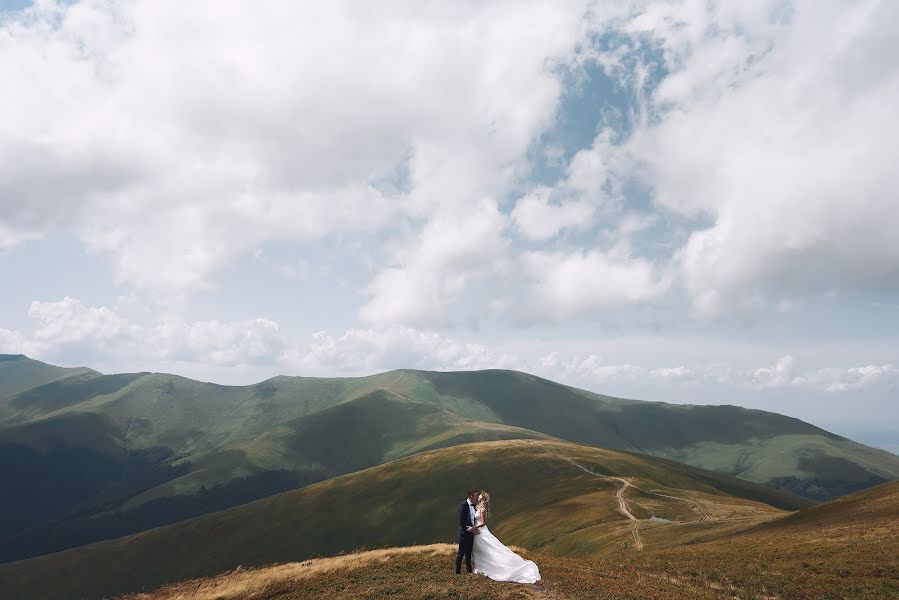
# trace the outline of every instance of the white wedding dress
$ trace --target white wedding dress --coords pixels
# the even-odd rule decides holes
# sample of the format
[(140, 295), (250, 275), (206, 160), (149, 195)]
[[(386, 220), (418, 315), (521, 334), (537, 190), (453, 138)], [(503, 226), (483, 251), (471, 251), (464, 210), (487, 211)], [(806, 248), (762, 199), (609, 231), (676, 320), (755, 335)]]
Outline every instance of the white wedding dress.
[(523, 583), (535, 583), (541, 579), (538, 567), (533, 561), (525, 560), (502, 543), (491, 533), (487, 527), (483, 526), (480, 530), (480, 534), (474, 536), (472, 555), (475, 573), (485, 575), (494, 580), (501, 581)]

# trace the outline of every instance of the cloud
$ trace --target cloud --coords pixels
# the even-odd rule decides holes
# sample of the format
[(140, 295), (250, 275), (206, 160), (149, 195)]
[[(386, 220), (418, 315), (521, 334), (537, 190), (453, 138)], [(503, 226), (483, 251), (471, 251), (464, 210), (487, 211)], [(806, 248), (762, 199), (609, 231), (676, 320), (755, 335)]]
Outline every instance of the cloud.
[(452, 323), (450, 308), (452, 302), (462, 294), (472, 279), (479, 278), (496, 271), (507, 246), (501, 235), (507, 221), (492, 202), (485, 201), (465, 212), (450, 212), (436, 215), (414, 236), (397, 251), (392, 266), (385, 267), (376, 275), (367, 290), (372, 298), (361, 308), (360, 317), (372, 323), (427, 325)]
[(631, 256), (626, 246), (619, 246), (607, 252), (596, 250), (585, 252), (576, 251), (571, 253), (533, 251), (522, 255), (523, 270), (530, 279), (530, 314), (558, 320), (597, 315), (599, 311), (624, 305), (645, 303), (662, 298), (671, 283), (666, 273), (661, 273), (651, 261)]
[(37, 356), (40, 351), (39, 347), (20, 332), (13, 330), (0, 328), (0, 353), (9, 354), (24, 354), (30, 356)]
[[(716, 398), (722, 388), (761, 394), (782, 390), (833, 395), (850, 392), (889, 393), (899, 385), (899, 370), (891, 363), (844, 367), (822, 366), (802, 368), (793, 355), (784, 355), (768, 366), (750, 367), (733, 359), (721, 361), (721, 348), (694, 354), (690, 364), (664, 365), (665, 352), (645, 361), (625, 361), (621, 341), (605, 345), (620, 360), (608, 360), (596, 352), (580, 352), (565, 342), (548, 340), (530, 344), (486, 343), (450, 337), (432, 329), (394, 325), (347, 329), (343, 333), (315, 332), (308, 340), (286, 337), (276, 320), (259, 317), (233, 321), (207, 320), (189, 322), (169, 317), (149, 324), (132, 321), (116, 308), (86, 306), (76, 298), (66, 297), (57, 302), (33, 302), (28, 313), (35, 326), (30, 333), (0, 328), (0, 353), (19, 353), (61, 364), (132, 369), (134, 364), (148, 365), (157, 370), (209, 369), (224, 374), (218, 367), (245, 369), (246, 373), (273, 374), (362, 375), (399, 368), (438, 370), (514, 369), (534, 373), (555, 380), (600, 391), (610, 388), (624, 394), (666, 390), (676, 398), (678, 386), (688, 385), (694, 391), (702, 387)], [(639, 355), (646, 355), (647, 341), (636, 346)], [(554, 345), (561, 349), (546, 351)]]
[(86, 307), (77, 299), (67, 296), (57, 302), (32, 302), (27, 315), (36, 322), (37, 326), (27, 343), (31, 350), (42, 356), (66, 358), (73, 357), (94, 357), (122, 350), (126, 348), (132, 352), (137, 348), (143, 329), (139, 326), (133, 324), (108, 307)]
[(695, 380), (696, 375), (692, 370), (682, 365), (675, 367), (665, 367), (653, 369), (649, 372), (651, 376), (663, 379), (663, 380), (680, 381)]
[(785, 387), (793, 385), (801, 384), (803, 380), (794, 375), (794, 366), (795, 362), (793, 356), (783, 356), (777, 360), (776, 364), (772, 367), (764, 367), (756, 369), (752, 374), (751, 385), (761, 388), (768, 388)]
[(619, 379), (636, 379), (646, 375), (648, 370), (643, 367), (631, 364), (605, 364), (600, 356), (591, 354), (583, 358), (573, 357), (564, 368), (567, 376), (575, 376), (588, 379), (597, 382)]
[[(899, 130), (899, 84), (898, 5), (884, 2), (847, 3), (808, 0), (787, 4), (773, 0), (766, 2), (653, 3), (603, 30), (625, 35), (639, 63), (608, 59), (609, 71), (639, 96), (633, 134), (614, 150), (635, 165), (633, 172), (651, 186), (656, 207), (685, 217), (710, 219), (712, 224), (695, 230), (676, 255), (676, 263), (697, 317), (756, 312), (787, 298), (800, 299), (833, 290), (873, 292), (896, 289), (899, 281), (899, 211), (895, 211), (898, 178), (891, 156)], [(647, 79), (633, 76), (642, 70), (651, 74)]]
[[(899, 383), (899, 370), (893, 364), (869, 365), (854, 367), (823, 367), (800, 370), (793, 356), (786, 355), (779, 358), (773, 366), (748, 370), (731, 368), (727, 370), (727, 376), (718, 380), (723, 383), (734, 384), (758, 390), (781, 389), (804, 389), (832, 393), (855, 391), (877, 388), (890, 389)], [(722, 373), (719, 366), (717, 373)]]
[(150, 345), (162, 360), (175, 360), (224, 365), (270, 364), (279, 362), (286, 349), (286, 343), (280, 332), (278, 324), (270, 319), (255, 318), (239, 321), (221, 322), (216, 320), (202, 321), (190, 323), (164, 322), (157, 325), (150, 340)]
[(35, 323), (35, 329), (29, 334), (0, 328), (0, 351), (20, 353), (66, 364), (85, 364), (91, 361), (119, 364), (123, 362), (169, 364), (176, 362), (189, 362), (218, 365), (276, 364), (287, 349), (277, 323), (269, 319), (257, 318), (238, 321), (208, 321), (185, 322), (175, 319), (163, 319), (150, 326), (135, 323), (112, 308), (105, 306), (87, 307), (79, 300), (68, 296), (57, 302), (33, 302), (27, 314)]
[(566, 228), (583, 228), (590, 225), (590, 220), (595, 211), (594, 207), (584, 201), (575, 201), (564, 203), (550, 203), (551, 189), (544, 186), (536, 189), (518, 200), (511, 214), (511, 218), (517, 228), (523, 236), (531, 240), (547, 240), (554, 237)]
[(322, 332), (314, 333), (311, 344), (300, 348), (292, 359), (293, 363), (301, 368), (320, 370), (335, 370), (356, 373), (369, 373), (374, 371), (401, 368), (417, 368), (435, 370), (474, 370), (490, 368), (520, 368), (520, 361), (516, 356), (492, 350), (481, 344), (458, 342), (432, 331), (400, 326), (393, 326), (385, 328), (351, 329), (338, 336)]
[(270, 2), (261, 7), (232, 2), (195, 2), (187, 9), (177, 2), (46, 2), (6, 16), (0, 26), (0, 77), (5, 81), (3, 105), (16, 108), (0, 113), (0, 248), (40, 236), (72, 231), (92, 250), (110, 258), (120, 282), (165, 295), (183, 295), (207, 284), (209, 276), (265, 242), (320, 239), (335, 232), (348, 235), (382, 230), (404, 219), (425, 220), (436, 211), (463, 215), (484, 198), (497, 198), (522, 166), (529, 144), (553, 121), (562, 87), (555, 68), (567, 62), (586, 32), (582, 24), (585, 4), (543, 1), (454, 4), (428, 7), (412, 2), (367, 4)]
[(812, 378), (817, 387), (822, 388), (828, 392), (840, 392), (855, 391), (878, 386), (884, 386), (893, 390), (899, 382), (899, 370), (892, 364), (885, 365), (869, 365), (844, 369), (822, 369)]

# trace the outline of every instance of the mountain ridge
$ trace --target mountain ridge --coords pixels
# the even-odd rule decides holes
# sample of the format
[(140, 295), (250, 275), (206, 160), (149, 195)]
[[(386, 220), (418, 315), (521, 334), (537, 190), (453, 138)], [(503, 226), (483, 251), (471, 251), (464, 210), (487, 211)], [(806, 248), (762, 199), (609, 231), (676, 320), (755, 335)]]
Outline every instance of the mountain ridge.
[[(421, 451), (476, 441), (515, 439), (557, 439), (651, 455), (798, 492), (812, 499), (823, 499), (899, 477), (899, 457), (861, 445), (794, 418), (735, 406), (677, 405), (604, 396), (517, 371), (501, 370), (442, 372), (401, 369), (363, 377), (333, 378), (277, 376), (249, 386), (225, 386), (163, 373), (102, 374), (82, 371), (0, 399), (0, 464), (10, 465), (0, 475), (9, 490), (0, 501), (0, 560), (14, 560), (163, 525), (310, 484)], [(53, 481), (59, 499), (72, 498), (71, 503), (47, 504), (46, 484)], [(78, 471), (90, 477), (73, 478)]]

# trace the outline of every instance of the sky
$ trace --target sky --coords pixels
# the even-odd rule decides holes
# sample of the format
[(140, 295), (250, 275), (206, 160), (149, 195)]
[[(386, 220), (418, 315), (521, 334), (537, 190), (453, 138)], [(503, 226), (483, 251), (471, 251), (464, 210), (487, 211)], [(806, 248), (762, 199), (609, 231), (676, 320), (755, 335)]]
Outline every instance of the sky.
[(899, 452), (899, 110), (899, 3), (887, 1), (783, 0), (388, 2), (20, 0), (0, 2), (0, 350), (67, 366), (86, 365), (105, 372), (162, 371), (220, 383), (247, 384), (276, 375), (357, 376), (398, 368), (449, 370), (513, 368), (605, 394), (678, 403), (743, 405), (795, 416), (860, 441)]

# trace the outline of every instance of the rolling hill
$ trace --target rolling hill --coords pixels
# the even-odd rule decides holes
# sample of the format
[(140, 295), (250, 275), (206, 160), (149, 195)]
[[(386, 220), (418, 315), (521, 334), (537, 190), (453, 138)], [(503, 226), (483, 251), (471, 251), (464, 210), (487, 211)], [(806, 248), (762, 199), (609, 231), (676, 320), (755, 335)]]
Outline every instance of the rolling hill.
[(716, 573), (719, 580), (753, 592), (757, 596), (765, 595), (786, 598), (899, 598), (899, 482), (892, 482), (861, 491), (763, 523), (734, 535), (699, 544), (667, 549), (643, 556), (642, 564), (650, 568), (666, 567), (674, 575), (683, 576), (689, 572)]
[(29, 560), (0, 565), (0, 587), (16, 597), (92, 597), (133, 591), (187, 578), (212, 575), (241, 565), (248, 567), (336, 554), (363, 547), (404, 546), (453, 540), (455, 530), (455, 510), (467, 486), (491, 487), (495, 504), (491, 529), (503, 540), (549, 556), (584, 557), (634, 555), (656, 548), (730, 535), (809, 503), (801, 498), (763, 486), (662, 459), (558, 441), (538, 440), (510, 440), (465, 444), (429, 451), (188, 521)]
[[(620, 600), (624, 598), (671, 599), (720, 599), (729, 598), (812, 599), (829, 598), (864, 599), (899, 598), (899, 483), (889, 483), (793, 513), (781, 513), (758, 504), (706, 493), (685, 493), (709, 507), (714, 500), (713, 521), (694, 520), (692, 527), (706, 539), (679, 539), (676, 523), (656, 524), (641, 518), (644, 536), (653, 538), (641, 552), (627, 545), (627, 532), (616, 532), (613, 518), (590, 526), (598, 540), (613, 532), (598, 555), (561, 554), (558, 547), (515, 548), (538, 564), (543, 580), (533, 586), (494, 582), (479, 576), (454, 576), (451, 569), (455, 548), (452, 544), (417, 545), (342, 553), (332, 557), (298, 558), (258, 568), (253, 562), (232, 563), (217, 575), (177, 581), (156, 590), (130, 594), (121, 600), (233, 600), (252, 597), (261, 600), (292, 598), (332, 600), (387, 597), (403, 600), (422, 598), (531, 598)], [(91, 567), (104, 554), (108, 543), (0, 568), (0, 588), (15, 594), (64, 594), (74, 572), (76, 581), (84, 582), (80, 569)], [(520, 515), (526, 519), (544, 519), (548, 527), (570, 527), (571, 502), (581, 497), (608, 506), (617, 500), (612, 494), (593, 494), (577, 485), (563, 489), (555, 503), (542, 493), (534, 501), (540, 516)], [(602, 457), (571, 444), (537, 443), (543, 459), (580, 470), (571, 460), (600, 472), (600, 467), (639, 469), (639, 456), (618, 463), (611, 452)], [(512, 448), (486, 448), (497, 444), (480, 444), (431, 454), (473, 450), (475, 466), (483, 466), (477, 455), (508, 464), (517, 461)], [(16, 576), (40, 569), (42, 564), (46, 569), (42, 588), (22, 586)], [(366, 472), (395, 484), (387, 465)], [(726, 506), (752, 511), (752, 515), (726, 516)], [(624, 494), (628, 506), (640, 510), (633, 489)], [(241, 537), (248, 545), (256, 542), (250, 523)], [(152, 559), (131, 571), (137, 574), (156, 568)], [(365, 520), (364, 514), (354, 512), (347, 523), (351, 526)], [(510, 524), (501, 536), (507, 540), (516, 536)], [(345, 490), (329, 498), (338, 501), (352, 496)], [(516, 514), (506, 506), (503, 521), (516, 519)], [(363, 473), (346, 477), (353, 488)], [(499, 531), (500, 515), (496, 512), (491, 529)], [(632, 479), (638, 485), (649, 487), (650, 479)], [(99, 554), (91, 560), (78, 555), (91, 551)], [(643, 474), (651, 477), (654, 468), (645, 464)], [(209, 537), (206, 548), (215, 548), (216, 537)], [(558, 520), (547, 518), (555, 504)], [(79, 588), (71, 588), (70, 597), (80, 597)], [(373, 508), (381, 508), (381, 501), (373, 495)], [(241, 526), (239, 520), (227, 518), (228, 524)], [(175, 536), (154, 531), (143, 535)], [(113, 561), (99, 570), (102, 578)], [(494, 487), (495, 498), (506, 488)], [(283, 495), (292, 498), (305, 490)], [(520, 504), (515, 510), (532, 511)], [(194, 555), (207, 560), (205, 551)], [(132, 544), (151, 544), (135, 539)], [(193, 560), (186, 552), (180, 558)], [(407, 493), (398, 500), (410, 500)]]
[(42, 384), (0, 396), (0, 478), (9, 492), (0, 497), (0, 562), (24, 558), (136, 532), (234, 506), (430, 449), (483, 440), (554, 438), (663, 457), (791, 491), (820, 500), (899, 477), (899, 456), (864, 446), (790, 417), (731, 406), (686, 406), (605, 397), (519, 372), (495, 371), (444, 373), (404, 370), (357, 378), (277, 377), (251, 386), (223, 386), (160, 373), (102, 375), (89, 370), (63, 370), (16, 355), (0, 360), (3, 377)]
[(543, 434), (499, 424), (477, 422), (431, 405), (413, 402), (386, 390), (377, 390), (324, 410), (292, 420), (211, 451), (197, 451), (187, 460), (175, 456), (169, 447), (156, 446), (134, 449), (110, 416), (92, 412), (67, 412), (62, 415), (0, 430), (0, 458), (9, 491), (0, 500), (4, 538), (0, 538), (0, 560), (15, 560), (127, 534), (233, 506), (428, 449), (478, 440), (549, 438)]
[(780, 598), (843, 598), (874, 599), (899, 597), (899, 483), (890, 483), (772, 520), (737, 534), (702, 543), (692, 543), (667, 550), (610, 556), (606, 558), (565, 558), (524, 550), (524, 555), (538, 563), (543, 580), (534, 586), (493, 582), (483, 577), (458, 578), (447, 569), (456, 551), (452, 545), (442, 544), (383, 549), (257, 568), (240, 568), (217, 576), (179, 582), (147, 594), (129, 595), (126, 600), (227, 600), (250, 597), (262, 600), (293, 598), (332, 600), (387, 597), (403, 600), (425, 597), (482, 598), (538, 598), (619, 600), (623, 598), (667, 599)]
[(65, 368), (47, 364), (42, 362), (30, 359), (23, 355), (8, 355), (0, 354), (0, 398), (11, 395), (42, 385), (72, 376), (87, 374), (99, 375), (100, 374), (88, 368)]

